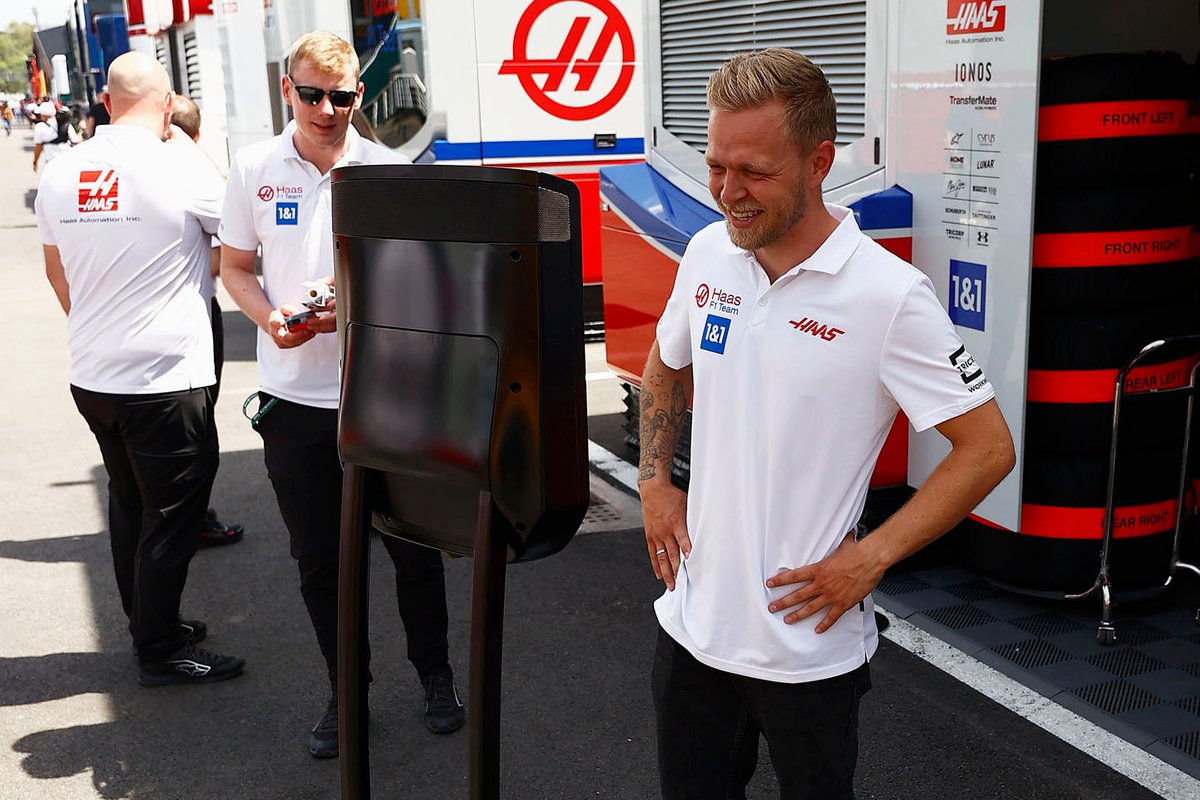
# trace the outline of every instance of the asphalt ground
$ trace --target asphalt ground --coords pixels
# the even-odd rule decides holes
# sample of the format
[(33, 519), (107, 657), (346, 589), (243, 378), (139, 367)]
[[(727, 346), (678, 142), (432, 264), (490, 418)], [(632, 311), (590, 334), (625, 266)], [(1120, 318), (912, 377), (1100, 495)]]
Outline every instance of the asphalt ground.
[[(44, 276), (33, 212), (30, 130), (20, 127), (0, 142), (0, 285), (7, 302), (0, 349), (6, 366), (0, 401), (0, 800), (151, 799), (313, 800), (338, 797), (338, 762), (313, 760), (304, 739), (328, 699), (323, 667), (298, 591), (298, 578), (262, 461), (260, 441), (240, 414), (241, 400), (256, 388), (252, 326), (226, 301), (227, 360), (218, 417), (223, 453), (213, 502), (223, 517), (246, 525), (245, 541), (196, 555), (184, 599), (185, 614), (208, 621), (210, 646), (248, 659), (245, 675), (218, 685), (142, 689), (110, 568), (105, 519), (106, 481), (99, 451), (68, 395), (65, 322)], [(558, 557), (509, 568), (506, 612), (502, 742), (503, 798), (652, 798), (658, 796), (648, 671), (656, 629), (651, 604), (660, 589), (648, 566), (634, 498), (608, 481), (595, 487), (602, 513)], [(1132, 800), (1159, 796), (1105, 766), (1106, 752), (1086, 755), (1007, 708), (888, 640), (872, 664), (874, 687), (863, 700), (858, 796), (864, 799), (942, 798)], [(372, 550), (372, 625), (371, 752), (374, 797), (449, 800), (468, 796), (466, 734), (436, 737), (423, 730), (421, 687), (407, 662), (385, 552)], [(466, 697), (471, 561), (447, 561), (451, 656)], [(619, 450), (619, 389), (601, 376), (588, 384), (594, 439)], [(748, 798), (778, 797), (765, 746)], [(589, 345), (589, 372), (603, 371), (602, 345)]]

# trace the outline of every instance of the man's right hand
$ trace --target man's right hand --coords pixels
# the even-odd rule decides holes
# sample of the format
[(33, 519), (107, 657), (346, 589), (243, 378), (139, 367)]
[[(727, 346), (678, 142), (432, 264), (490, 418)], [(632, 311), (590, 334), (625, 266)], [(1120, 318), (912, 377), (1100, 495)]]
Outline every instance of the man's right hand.
[(665, 583), (668, 590), (674, 590), (682, 562), (691, 553), (691, 544), (686, 525), (687, 495), (667, 481), (657, 479), (640, 482), (639, 487), (642, 503), (644, 526), (649, 558), (657, 578)]
[(315, 337), (316, 333), (311, 330), (306, 326), (300, 326), (289, 330), (285, 323), (286, 317), (300, 312), (302, 309), (289, 305), (285, 305), (272, 311), (269, 315), (265, 329), (272, 339), (277, 347), (281, 349), (290, 349), (301, 345)]

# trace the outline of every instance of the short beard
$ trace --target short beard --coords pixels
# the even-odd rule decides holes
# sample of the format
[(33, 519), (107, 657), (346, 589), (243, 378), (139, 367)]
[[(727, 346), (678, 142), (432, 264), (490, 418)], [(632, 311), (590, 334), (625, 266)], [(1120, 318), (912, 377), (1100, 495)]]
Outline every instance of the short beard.
[(745, 230), (735, 228), (729, 220), (729, 212), (726, 207), (721, 206), (726, 218), (726, 225), (729, 238), (734, 245), (744, 250), (753, 251), (769, 246), (783, 237), (806, 215), (809, 201), (805, 193), (799, 192), (792, 203), (778, 210), (778, 219), (774, 224), (759, 230)]

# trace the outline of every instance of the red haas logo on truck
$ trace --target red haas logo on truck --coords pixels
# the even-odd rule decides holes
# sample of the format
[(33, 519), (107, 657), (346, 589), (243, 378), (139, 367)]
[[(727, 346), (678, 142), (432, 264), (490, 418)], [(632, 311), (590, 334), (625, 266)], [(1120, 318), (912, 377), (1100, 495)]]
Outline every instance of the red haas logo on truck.
[[(512, 57), (502, 62), (498, 74), (517, 76), (523, 90), (538, 107), (555, 117), (571, 121), (584, 121), (594, 119), (613, 109), (625, 95), (633, 80), (635, 65), (634, 39), (628, 22), (611, 0), (533, 0), (521, 16), (514, 31)], [(560, 5), (572, 10), (582, 5), (591, 7), (591, 13), (575, 15), (555, 56), (546, 50), (540, 58), (529, 53), (533, 25), (546, 12)], [(579, 105), (550, 98), (560, 92), (578, 95), (591, 90), (608, 51), (615, 44), (619, 45), (621, 57), (614, 85), (599, 99)], [(585, 33), (599, 23), (599, 33), (589, 52), (583, 45)], [(566, 81), (569, 73), (576, 76), (575, 86), (569, 86)], [(535, 78), (542, 76), (544, 80), (540, 86)]]
[(113, 212), (118, 210), (118, 174), (113, 170), (80, 171), (78, 194), (78, 212)]
[(953, 35), (1000, 32), (1005, 30), (1006, 4), (1001, 0), (948, 0), (947, 21), (946, 34)]

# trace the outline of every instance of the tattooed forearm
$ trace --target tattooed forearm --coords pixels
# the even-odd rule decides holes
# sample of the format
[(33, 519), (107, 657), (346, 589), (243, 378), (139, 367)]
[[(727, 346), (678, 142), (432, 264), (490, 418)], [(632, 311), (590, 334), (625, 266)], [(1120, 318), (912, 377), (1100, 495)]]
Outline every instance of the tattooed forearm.
[(689, 397), (685, 390), (682, 382), (677, 380), (673, 382), (671, 395), (672, 399), (671, 415), (675, 438), (681, 429), (688, 407)]
[(682, 382), (674, 380), (670, 392), (670, 414), (663, 408), (656, 408), (655, 394), (663, 391), (662, 381), (647, 381), (643, 388), (641, 397), (639, 481), (649, 480), (657, 475), (660, 468), (665, 468), (669, 474), (677, 440), (687, 408), (687, 394)]

